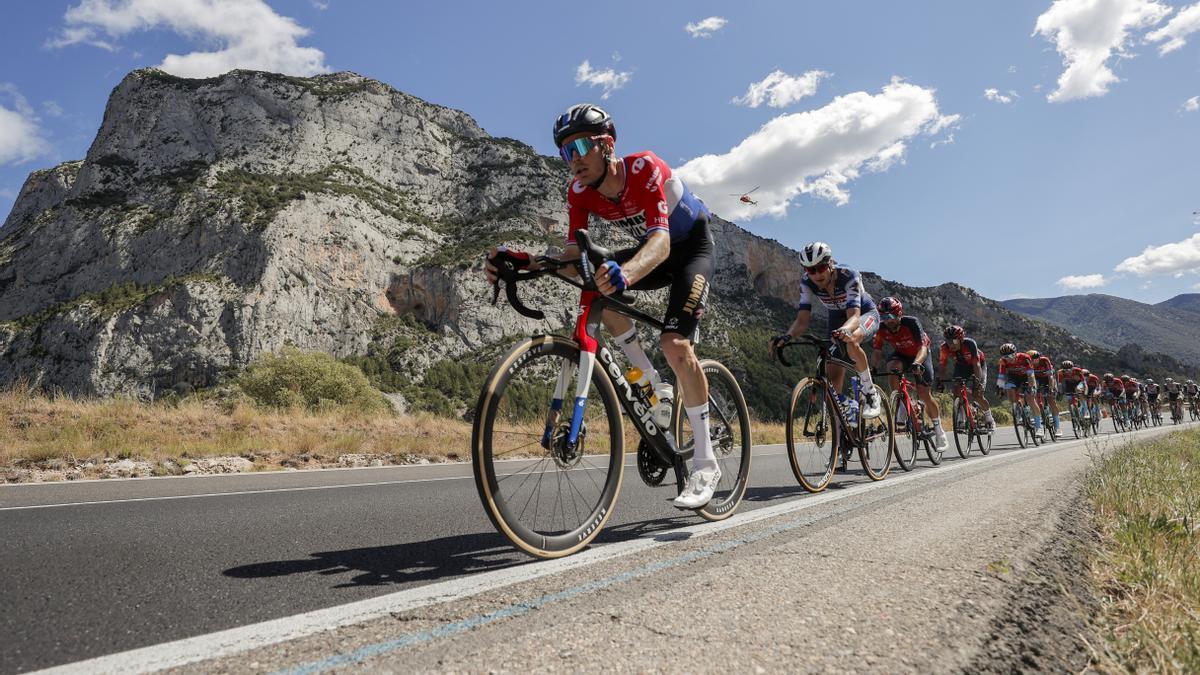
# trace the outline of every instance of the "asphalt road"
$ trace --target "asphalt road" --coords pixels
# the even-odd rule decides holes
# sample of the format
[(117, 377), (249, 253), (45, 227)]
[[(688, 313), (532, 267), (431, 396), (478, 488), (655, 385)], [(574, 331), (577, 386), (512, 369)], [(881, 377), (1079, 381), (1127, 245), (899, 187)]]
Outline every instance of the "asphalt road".
[[(497, 535), (480, 507), (469, 465), (434, 465), (365, 469), (2, 486), (0, 492), (0, 567), (8, 577), (0, 589), (1, 672), (19, 672), (59, 665), (388, 594), (399, 590), (531, 563)], [(646, 487), (628, 470), (617, 511), (592, 549), (700, 524), (700, 519), (671, 508), (672, 489)], [(811, 497), (796, 484), (781, 446), (757, 447), (750, 487), (739, 514)], [(1017, 451), (1010, 428), (998, 431), (992, 458)], [(837, 477), (835, 488), (870, 482), (853, 468)], [(961, 463), (951, 443), (943, 467)], [(916, 473), (940, 471), (923, 465)]]

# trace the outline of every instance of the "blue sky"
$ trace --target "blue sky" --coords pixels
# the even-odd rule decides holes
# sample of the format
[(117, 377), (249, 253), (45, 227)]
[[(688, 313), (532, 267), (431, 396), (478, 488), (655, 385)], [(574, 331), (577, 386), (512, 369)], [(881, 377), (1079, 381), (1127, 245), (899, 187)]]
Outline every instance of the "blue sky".
[[(1200, 123), (1200, 4), (1151, 0), (1047, 0), (980, 3), (610, 2), (600, 11), (594, 3), (370, 2), (363, 0), (76, 0), (11, 4), (0, 10), (0, 212), (6, 214), (29, 171), (84, 156), (101, 120), (108, 93), (130, 69), (157, 65), (184, 76), (244, 67), (300, 74), (350, 69), (427, 100), (467, 111), (491, 134), (518, 138), (551, 155), (550, 122), (567, 105), (587, 99), (604, 105), (617, 119), (620, 152), (651, 149), (675, 166), (716, 211), (758, 234), (798, 247), (814, 239), (828, 241), (841, 262), (916, 286), (958, 281), (994, 298), (1049, 296), (1098, 290), (1153, 303), (1200, 287)], [(744, 207), (727, 195), (757, 186), (758, 207)]]

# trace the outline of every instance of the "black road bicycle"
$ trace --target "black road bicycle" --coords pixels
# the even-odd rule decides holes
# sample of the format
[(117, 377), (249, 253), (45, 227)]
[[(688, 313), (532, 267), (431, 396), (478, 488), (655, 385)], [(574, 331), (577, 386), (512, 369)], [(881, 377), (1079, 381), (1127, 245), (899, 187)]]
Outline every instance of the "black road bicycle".
[[(601, 314), (610, 310), (662, 331), (664, 323), (633, 307), (628, 296), (605, 296), (597, 291), (592, 272), (599, 262), (612, 258), (612, 253), (592, 244), (585, 229), (575, 233), (583, 254), (579, 261), (566, 262), (540, 256), (538, 270), (518, 270), (514, 260), (502, 254), (495, 259), (508, 301), (520, 314), (540, 321), (545, 314), (522, 304), (516, 292), (518, 283), (550, 275), (582, 289), (578, 317), (572, 337), (544, 333), (519, 341), (502, 356), (484, 383), (475, 412), (472, 439), (472, 459), (476, 484), (484, 509), (496, 528), (520, 550), (538, 558), (557, 558), (582, 550), (596, 537), (612, 515), (623, 479), (626, 431), (635, 431), (641, 439), (635, 456), (639, 474), (648, 485), (659, 486), (673, 469), (676, 494), (683, 489), (694, 444), (682, 407), (683, 393), (677, 386), (669, 425), (658, 425), (646, 390), (628, 381), (601, 333)], [(732, 515), (745, 494), (751, 461), (751, 432), (749, 412), (736, 378), (720, 362), (700, 361), (709, 385), (710, 435), (722, 476), (711, 501), (695, 512), (707, 520), (722, 520)], [(578, 268), (580, 282), (562, 271), (569, 266)], [(493, 298), (495, 303), (500, 290), (497, 284)]]
[(880, 416), (866, 419), (861, 415), (862, 395), (857, 376), (851, 378), (853, 397), (844, 401), (826, 377), (826, 364), (839, 364), (853, 373), (856, 367), (841, 348), (831, 341), (805, 335), (778, 348), (775, 355), (784, 366), (791, 366), (782, 352), (791, 347), (810, 346), (817, 349), (817, 360), (813, 376), (802, 379), (794, 387), (791, 395), (786, 423), (787, 445), (791, 465), (798, 482), (809, 492), (820, 492), (830, 484), (839, 462), (845, 468), (852, 450), (857, 449), (862, 466), (867, 476), (874, 481), (882, 480), (889, 473), (895, 442), (891, 411), (880, 387), (874, 384), (874, 391), (880, 402)]

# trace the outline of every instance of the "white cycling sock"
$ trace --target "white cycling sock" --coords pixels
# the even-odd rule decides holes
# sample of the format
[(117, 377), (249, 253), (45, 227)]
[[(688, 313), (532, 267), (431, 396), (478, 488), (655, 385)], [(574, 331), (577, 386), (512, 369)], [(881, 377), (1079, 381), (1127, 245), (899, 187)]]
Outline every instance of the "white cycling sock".
[(712, 470), (717, 468), (716, 458), (712, 450), (709, 426), (709, 406), (707, 402), (701, 405), (692, 407), (684, 407), (690, 422), (694, 440), (693, 470)]
[(874, 391), (873, 386), (873, 382), (869, 367), (868, 369), (860, 372), (858, 374), (862, 390), (867, 393)]
[(643, 371), (643, 377), (639, 384), (652, 381), (657, 382), (657, 374), (650, 359), (642, 347), (635, 326), (627, 332), (614, 338), (632, 365)]

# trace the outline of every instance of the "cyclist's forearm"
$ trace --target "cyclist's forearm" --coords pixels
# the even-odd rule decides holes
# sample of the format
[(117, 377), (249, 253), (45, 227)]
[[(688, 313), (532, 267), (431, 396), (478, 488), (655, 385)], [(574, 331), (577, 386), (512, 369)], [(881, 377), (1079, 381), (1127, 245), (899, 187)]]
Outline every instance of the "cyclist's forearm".
[(848, 333), (851, 333), (859, 327), (861, 319), (861, 312), (858, 308), (847, 309), (847, 318), (841, 329)]
[(670, 252), (670, 236), (667, 232), (657, 231), (652, 233), (634, 256), (622, 266), (626, 278), (630, 284), (634, 284), (655, 268), (661, 263), (666, 260)]

